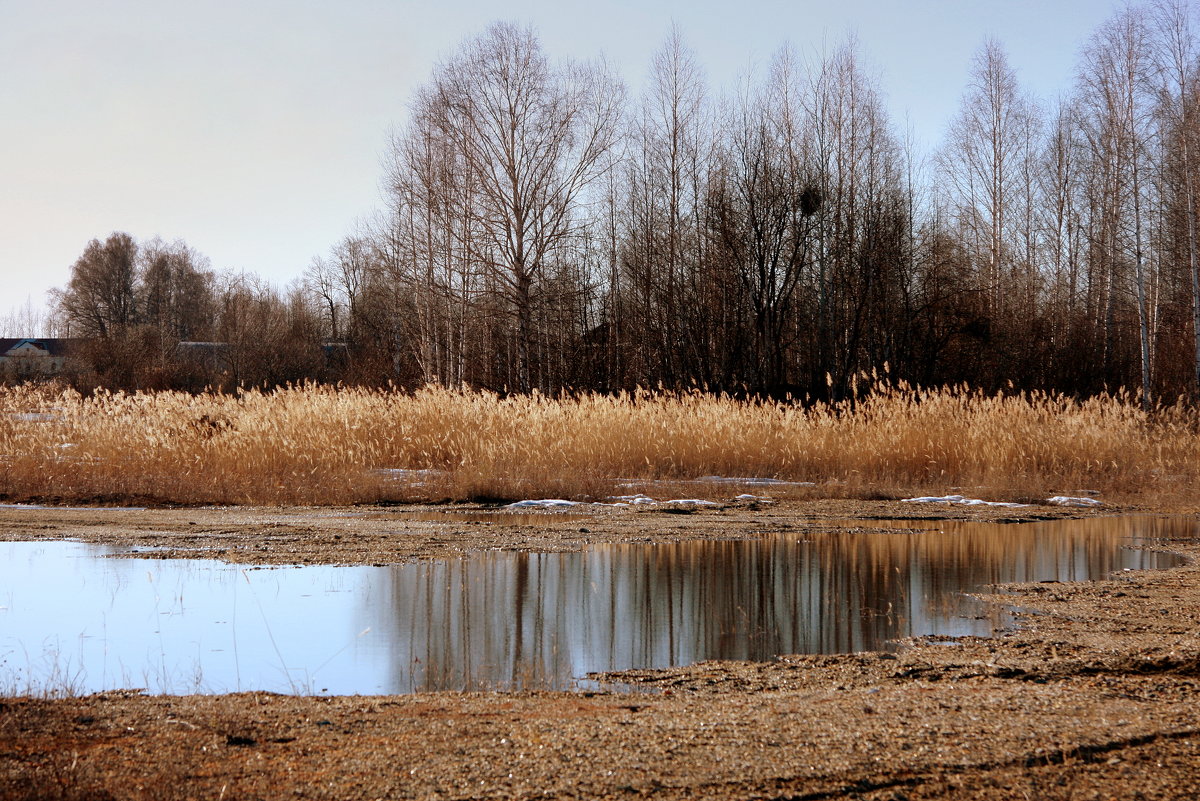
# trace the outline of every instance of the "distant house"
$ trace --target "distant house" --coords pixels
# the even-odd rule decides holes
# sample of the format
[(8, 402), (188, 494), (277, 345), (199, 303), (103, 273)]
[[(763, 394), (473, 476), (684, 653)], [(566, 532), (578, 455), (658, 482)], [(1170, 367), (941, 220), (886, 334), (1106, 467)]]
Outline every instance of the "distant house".
[(350, 362), (350, 349), (348, 343), (337, 341), (324, 341), (321, 346), (325, 362), (325, 367), (330, 370), (339, 371), (344, 370)]
[[(232, 371), (235, 352), (229, 343), (221, 342), (181, 341), (176, 344), (176, 356), (182, 363), (217, 373)], [(349, 361), (349, 348), (346, 342), (327, 341), (322, 343), (321, 348), (327, 369), (342, 369)]]
[(181, 341), (176, 344), (176, 358), (182, 363), (194, 368), (198, 368), (213, 373), (221, 373), (231, 369), (231, 359), (230, 346), (223, 342)]
[(60, 338), (32, 338), (14, 339), (0, 338), (0, 375), (22, 379), (53, 376), (63, 373), (70, 358), (72, 349), (81, 340)]

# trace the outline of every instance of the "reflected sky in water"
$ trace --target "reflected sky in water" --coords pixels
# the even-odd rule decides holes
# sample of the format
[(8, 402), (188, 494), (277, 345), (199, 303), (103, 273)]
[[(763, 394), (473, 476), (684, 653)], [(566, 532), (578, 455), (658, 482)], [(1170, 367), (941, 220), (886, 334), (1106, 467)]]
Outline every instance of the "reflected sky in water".
[(601, 546), (566, 554), (480, 552), (458, 560), (383, 567), (242, 568), (214, 561), (105, 558), (113, 549), (76, 543), (0, 543), (0, 693), (45, 689), (84, 692), (131, 686), (155, 692), (222, 692), (253, 689), (306, 693), (365, 694), (447, 689), (567, 688), (588, 672), (687, 664), (708, 659), (766, 660), (783, 653), (834, 653), (885, 648), (889, 640), (914, 635), (986, 635), (1007, 622), (962, 594), (1009, 581), (1084, 580), (1121, 570), (1171, 566), (1176, 557), (1130, 548), (1163, 537), (1195, 536), (1196, 523), (1185, 519), (1115, 518), (1009, 525), (933, 521), (859, 524), (896, 527), (893, 533), (791, 532), (759, 540)]

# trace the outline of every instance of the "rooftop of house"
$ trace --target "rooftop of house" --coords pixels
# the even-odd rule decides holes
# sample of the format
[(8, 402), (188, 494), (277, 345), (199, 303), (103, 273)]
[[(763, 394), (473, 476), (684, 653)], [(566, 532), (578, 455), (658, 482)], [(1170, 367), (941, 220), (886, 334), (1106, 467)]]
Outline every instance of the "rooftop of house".
[(66, 356), (72, 345), (81, 341), (76, 338), (0, 338), (0, 356), (17, 355), (20, 351), (29, 355)]

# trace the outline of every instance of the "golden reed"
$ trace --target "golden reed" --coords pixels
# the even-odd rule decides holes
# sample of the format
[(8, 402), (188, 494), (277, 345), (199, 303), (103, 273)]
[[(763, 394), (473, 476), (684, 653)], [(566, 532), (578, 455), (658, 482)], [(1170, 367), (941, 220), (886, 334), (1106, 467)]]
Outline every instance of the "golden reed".
[[(1088, 489), (1115, 500), (1175, 501), (1186, 498), (1200, 478), (1200, 415), (1185, 402), (1143, 413), (1128, 394), (1108, 395), (1080, 401), (1041, 393), (986, 395), (961, 387), (919, 391), (903, 385), (877, 388), (856, 404), (802, 405), (697, 393), (498, 397), (489, 393), (428, 388), (412, 393), (307, 385), (237, 394), (101, 393), (86, 397), (69, 390), (29, 386), (0, 388), (0, 494), (11, 501), (333, 504), (380, 501), (485, 498), (598, 497), (631, 492), (621, 486), (644, 479), (685, 480), (708, 475), (775, 478), (817, 483), (817, 488), (790, 492), (824, 496), (886, 497), (951, 491), (998, 500), (1027, 500)], [(729, 483), (692, 487), (691, 494), (728, 496)]]

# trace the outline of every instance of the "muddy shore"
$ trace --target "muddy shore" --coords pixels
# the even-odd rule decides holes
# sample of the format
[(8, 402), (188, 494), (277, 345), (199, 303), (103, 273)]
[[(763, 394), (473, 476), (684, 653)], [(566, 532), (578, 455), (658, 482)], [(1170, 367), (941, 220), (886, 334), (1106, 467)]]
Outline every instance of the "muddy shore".
[(475, 550), (517, 550), (547, 552), (577, 550), (590, 544), (667, 542), (709, 539), (746, 539), (793, 530), (820, 528), (873, 530), (872, 521), (919, 519), (1029, 522), (1145, 510), (1048, 506), (992, 507), (841, 500), (774, 502), (728, 501), (715, 506), (676, 505), (623, 508), (590, 503), (563, 510), (515, 511), (465, 504), (330, 508), (285, 507), (281, 508), (210, 507), (173, 509), (0, 506), (0, 541), (68, 540), (151, 549), (140, 557), (194, 558), (198, 551), (231, 563), (266, 565), (311, 564), (392, 564), (417, 560), (450, 558)]
[[(748, 798), (981, 799), (1197, 798), (1200, 790), (1200, 542), (1161, 542), (1190, 561), (1173, 570), (1129, 573), (1087, 584), (1010, 585), (995, 600), (1024, 608), (1018, 629), (996, 638), (914, 643), (895, 654), (781, 657), (771, 663), (708, 663), (662, 671), (632, 671), (610, 677), (648, 692), (419, 694), (410, 696), (313, 698), (254, 693), (214, 696), (151, 696), (121, 691), (64, 699), (0, 698), (0, 799), (351, 798)], [(754, 537), (795, 529), (859, 527), (890, 518), (1029, 520), (1130, 510), (927, 506), (891, 502), (807, 501), (673, 510), (590, 508), (504, 520), (480, 508), (208, 509), (140, 510), (0, 507), (0, 540), (64, 539), (152, 548), (161, 557), (194, 556), (198, 547), (231, 562), (265, 564), (379, 564), (447, 557), (478, 549), (568, 550), (594, 543)]]

